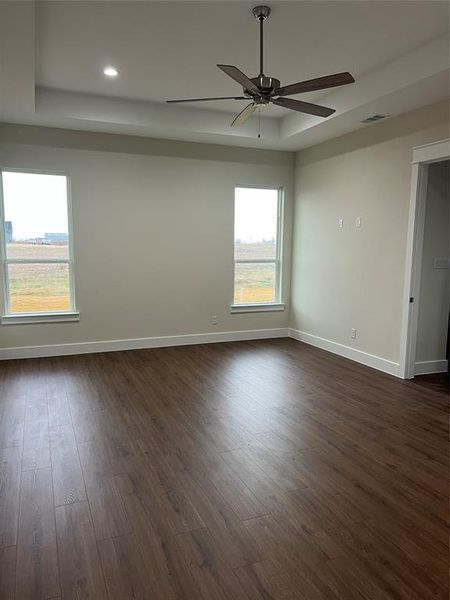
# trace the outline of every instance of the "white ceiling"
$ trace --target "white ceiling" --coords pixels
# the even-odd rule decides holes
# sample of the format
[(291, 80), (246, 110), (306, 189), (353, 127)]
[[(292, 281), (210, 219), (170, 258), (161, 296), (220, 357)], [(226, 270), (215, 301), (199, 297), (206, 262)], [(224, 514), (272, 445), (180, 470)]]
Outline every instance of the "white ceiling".
[[(449, 6), (447, 2), (392, 0), (269, 2), (273, 12), (265, 26), (265, 73), (280, 79), (285, 84), (341, 71), (350, 71), (357, 80), (353, 86), (300, 96), (304, 100), (321, 102), (338, 110), (327, 120), (305, 116), (273, 106), (262, 113), (262, 140), (255, 139), (257, 120), (254, 116), (241, 129), (228, 127), (231, 119), (246, 103), (235, 101), (177, 106), (164, 104), (168, 98), (241, 94), (241, 88), (216, 67), (217, 63), (234, 64), (253, 78), (258, 73), (258, 24), (250, 12), (256, 2), (238, 1), (168, 1), (104, 1), (0, 2), (0, 19), (3, 32), (2, 102), (0, 106), (0, 119), (13, 121), (219, 143), (287, 149), (297, 149), (362, 126), (359, 120), (375, 112), (398, 114), (448, 97), (448, 36)], [(106, 79), (101, 70), (110, 63), (121, 71), (117, 79)]]

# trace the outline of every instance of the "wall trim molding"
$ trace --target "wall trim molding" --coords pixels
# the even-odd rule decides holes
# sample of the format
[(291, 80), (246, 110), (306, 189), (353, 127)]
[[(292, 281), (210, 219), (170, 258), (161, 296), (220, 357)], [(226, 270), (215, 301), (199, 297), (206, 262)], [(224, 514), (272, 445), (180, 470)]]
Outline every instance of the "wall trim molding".
[(290, 329), (289, 336), (297, 340), (349, 359), (364, 365), (384, 372), (400, 378), (399, 364), (384, 358), (374, 355), (365, 352), (327, 339), (294, 329)]
[(444, 159), (442, 157), (450, 157), (450, 139), (446, 139), (414, 147), (413, 150), (413, 154), (412, 163), (429, 163), (442, 160)]
[(430, 374), (443, 373), (447, 371), (448, 365), (448, 361), (444, 359), (440, 360), (428, 361), (421, 361), (415, 362), (415, 375), (425, 375)]
[(76, 343), (0, 348), (0, 360), (32, 358), (58, 356), (116, 351), (200, 344), (278, 338), (289, 337), (289, 328), (280, 328), (221, 332), (156, 337), (102, 341), (80, 342)]

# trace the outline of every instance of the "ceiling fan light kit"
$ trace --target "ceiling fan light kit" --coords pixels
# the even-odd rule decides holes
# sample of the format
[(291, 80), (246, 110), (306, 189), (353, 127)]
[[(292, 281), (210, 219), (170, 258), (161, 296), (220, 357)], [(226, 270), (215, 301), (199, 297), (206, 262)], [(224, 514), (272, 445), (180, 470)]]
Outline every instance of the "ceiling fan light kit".
[(335, 112), (335, 109), (290, 98), (285, 97), (288, 96), (350, 84), (355, 81), (352, 75), (348, 72), (344, 72), (312, 79), (288, 85), (282, 87), (279, 79), (264, 75), (264, 22), (271, 13), (271, 8), (264, 5), (257, 5), (252, 10), (253, 15), (259, 22), (260, 39), (259, 52), (260, 71), (258, 76), (250, 78), (233, 65), (217, 64), (218, 68), (243, 87), (243, 96), (233, 96), (206, 98), (198, 98), (174, 100), (167, 100), (168, 103), (180, 103), (225, 100), (233, 99), (238, 100), (249, 100), (250, 102), (232, 121), (231, 126), (242, 125), (253, 114), (255, 110), (271, 103), (294, 111), (326, 118)]

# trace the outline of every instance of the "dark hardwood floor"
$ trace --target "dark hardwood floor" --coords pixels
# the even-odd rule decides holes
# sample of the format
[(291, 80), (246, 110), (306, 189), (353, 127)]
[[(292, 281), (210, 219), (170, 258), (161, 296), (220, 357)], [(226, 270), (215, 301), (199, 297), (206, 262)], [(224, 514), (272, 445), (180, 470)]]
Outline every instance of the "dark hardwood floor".
[(448, 394), (394, 378), (299, 343), (283, 339), (4, 362), (0, 364), (0, 599), (170, 600), (175, 599), (423, 600), (448, 598)]
[(450, 386), (449, 377), (447, 373), (440, 373), (436, 374), (416, 376), (413, 381), (414, 384), (428, 388), (433, 390), (438, 393), (444, 394), (449, 398)]

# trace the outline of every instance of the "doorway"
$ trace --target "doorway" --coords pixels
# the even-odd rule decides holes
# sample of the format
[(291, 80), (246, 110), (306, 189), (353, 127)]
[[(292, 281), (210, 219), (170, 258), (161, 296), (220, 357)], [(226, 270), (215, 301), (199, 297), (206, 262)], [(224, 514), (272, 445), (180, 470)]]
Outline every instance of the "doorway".
[(449, 224), (448, 161), (450, 157), (450, 142), (446, 140), (413, 149), (411, 196), (408, 233), (400, 366), (400, 374), (403, 378), (410, 379), (418, 375), (441, 373), (448, 370), (448, 355), (449, 283)]

